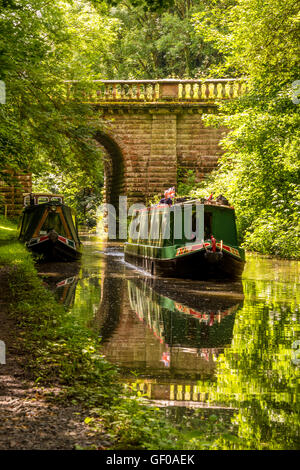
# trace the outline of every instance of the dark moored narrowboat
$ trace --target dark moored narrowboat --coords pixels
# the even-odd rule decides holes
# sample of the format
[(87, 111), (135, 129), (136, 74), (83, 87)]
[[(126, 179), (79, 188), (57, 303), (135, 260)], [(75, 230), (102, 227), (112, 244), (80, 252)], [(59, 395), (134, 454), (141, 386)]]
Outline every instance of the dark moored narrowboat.
[(19, 239), (24, 242), (29, 250), (47, 260), (64, 261), (73, 261), (79, 259), (81, 255), (81, 243), (78, 234), (76, 219), (71, 208), (63, 204), (63, 197), (59, 195), (27, 195), (24, 199), (25, 207), (22, 214), (21, 226)]
[(199, 279), (216, 278), (239, 278), (243, 272), (245, 261), (245, 254), (243, 249), (238, 246), (237, 234), (234, 208), (222, 202), (203, 200), (194, 200), (177, 203), (171, 206), (161, 204), (134, 212), (131, 221), (129, 238), (124, 250), (126, 262), (138, 266), (156, 276), (179, 277)]

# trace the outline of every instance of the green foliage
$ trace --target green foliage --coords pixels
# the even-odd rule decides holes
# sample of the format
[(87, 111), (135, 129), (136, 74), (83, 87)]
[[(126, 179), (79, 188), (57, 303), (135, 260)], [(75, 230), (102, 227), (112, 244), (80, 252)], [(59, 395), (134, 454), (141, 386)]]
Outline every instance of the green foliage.
[(84, 2), (49, 2), (45, 0), (20, 0), (3, 4), (0, 16), (0, 31), (1, 65), (0, 79), (6, 83), (6, 104), (0, 104), (0, 134), (1, 170), (9, 167), (18, 171), (22, 170), (35, 173), (39, 175), (59, 171), (76, 180), (78, 175), (85, 174), (87, 188), (97, 170), (98, 163), (101, 158), (101, 151), (97, 147), (93, 138), (95, 131), (99, 129), (99, 118), (88, 104), (78, 103), (68, 99), (66, 80), (81, 79), (89, 80), (91, 76), (91, 66), (95, 64), (92, 78), (97, 78), (97, 66), (99, 54), (103, 49), (108, 47), (113, 39), (113, 20), (107, 20)]
[(197, 39), (191, 20), (192, 14), (204, 8), (204, 0), (176, 0), (169, 2), (160, 2), (160, 8), (155, 4), (149, 7), (149, 2), (137, 1), (117, 1), (113, 7), (108, 10), (108, 16), (118, 22), (118, 32), (111, 53), (103, 58), (106, 65), (106, 76), (111, 79), (127, 79), (134, 78), (155, 79), (172, 77), (191, 78), (206, 74), (207, 67), (219, 62), (220, 57), (218, 52), (210, 43)]
[(172, 417), (166, 417), (169, 411), (152, 406), (142, 397), (137, 397), (131, 393), (131, 395), (112, 405), (109, 410), (97, 409), (91, 410), (94, 417), (89, 417), (87, 423), (94, 431), (105, 428), (109, 429), (108, 433), (114, 442), (113, 449), (173, 450), (213, 450), (222, 449), (220, 443), (226, 440), (236, 443), (241, 442), (236, 433), (236, 427), (227, 419), (212, 413), (203, 413), (203, 410), (195, 410), (191, 413), (185, 409), (178, 422)]
[(101, 159), (89, 179), (87, 179), (86, 174), (78, 169), (76, 179), (72, 176), (57, 171), (56, 173), (52, 172), (48, 173), (39, 177), (33, 176), (33, 192), (46, 192), (63, 194), (65, 203), (74, 209), (79, 223), (89, 227), (94, 227), (97, 223), (96, 213), (98, 207), (102, 200), (103, 182), (103, 165)]
[(106, 423), (110, 435), (116, 443), (114, 449), (167, 449), (176, 448), (176, 442), (180, 436), (172, 424), (167, 421), (163, 412), (157, 408), (148, 406), (142, 399), (132, 396), (125, 399), (120, 403), (112, 406), (109, 411), (100, 414)]
[(71, 399), (75, 402), (88, 402), (93, 405), (106, 403), (108, 398), (112, 398), (120, 393), (121, 389), (116, 380), (117, 369), (106, 361), (100, 351), (99, 340), (94, 332), (88, 329), (78, 318), (74, 318), (66, 312), (63, 306), (57, 303), (52, 293), (45, 289), (36, 273), (31, 255), (27, 252), (22, 244), (15, 242), (4, 247), (0, 246), (0, 264), (9, 264), (8, 281), (11, 292), (12, 313), (23, 333), (23, 347), (29, 359), (27, 365), (36, 381), (45, 384), (55, 383), (61, 387), (61, 399)]
[(190, 193), (196, 189), (198, 185), (196, 182), (196, 176), (194, 171), (192, 170), (186, 170), (180, 167), (179, 168), (177, 172), (177, 179), (176, 196), (185, 196), (189, 193)]
[(284, 257), (300, 257), (299, 232), (299, 162), (300, 124), (299, 107), (293, 98), (293, 83), (298, 78), (299, 58), (296, 36), (297, 26), (297, 17), (294, 4), (291, 0), (264, 2), (253, 0), (243, 0), (238, 3), (226, 2), (226, 15), (217, 8), (224, 2), (218, 2), (215, 10), (194, 17), (196, 28), (201, 36), (209, 37), (222, 51), (225, 57), (224, 70), (248, 76), (248, 93), (241, 99), (220, 105), (220, 115), (206, 116), (206, 124), (227, 127), (231, 131), (223, 141), (224, 155), (217, 170), (207, 182), (207, 189), (225, 195), (236, 208), (239, 229), (245, 248)]
[(17, 234), (17, 226), (14, 220), (6, 218), (5, 217), (0, 215), (0, 242), (5, 242), (16, 238)]

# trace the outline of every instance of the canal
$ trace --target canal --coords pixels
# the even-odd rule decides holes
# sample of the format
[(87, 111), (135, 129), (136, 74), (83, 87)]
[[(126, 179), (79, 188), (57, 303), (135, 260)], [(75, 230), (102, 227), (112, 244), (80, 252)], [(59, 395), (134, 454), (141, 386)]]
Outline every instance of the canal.
[[(222, 419), (234, 427), (236, 434), (253, 448), (299, 449), (299, 408), (298, 391), (300, 363), (299, 290), (299, 262), (273, 259), (248, 254), (244, 273), (241, 282), (208, 282), (173, 279), (157, 279), (125, 263), (121, 245), (100, 243), (96, 238), (86, 237), (82, 261), (76, 272), (51, 274), (57, 297), (76, 318), (98, 332), (102, 342), (103, 353), (109, 361), (119, 366), (125, 382), (160, 407), (164, 407), (168, 416), (177, 421), (190, 417), (189, 423), (199, 425), (199, 419)], [(52, 269), (45, 265), (43, 274)]]

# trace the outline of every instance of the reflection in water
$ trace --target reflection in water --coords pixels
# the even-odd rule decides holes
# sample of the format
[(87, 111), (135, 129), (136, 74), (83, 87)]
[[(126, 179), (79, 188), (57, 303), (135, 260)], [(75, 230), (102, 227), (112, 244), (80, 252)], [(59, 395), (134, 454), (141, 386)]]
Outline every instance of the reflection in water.
[(131, 308), (137, 315), (161, 342), (170, 347), (182, 347), (193, 349), (214, 348), (224, 346), (230, 343), (232, 334), (234, 319), (234, 313), (240, 304), (234, 305), (229, 308), (221, 310), (215, 310), (212, 306), (201, 309), (192, 308), (165, 296), (159, 294), (152, 289), (144, 282), (139, 285), (134, 281), (128, 280), (128, 291), (130, 304)]
[(130, 306), (132, 310), (143, 324), (142, 327), (150, 330), (163, 349), (160, 361), (172, 371), (172, 377), (180, 374), (185, 376), (188, 371), (196, 374), (204, 371), (208, 372), (213, 370), (215, 360), (222, 348), (231, 342), (234, 320), (234, 313), (239, 305), (234, 305), (222, 310), (218, 310), (211, 305), (205, 308), (201, 307), (196, 308), (190, 307), (168, 297), (161, 295), (149, 287), (146, 281), (128, 280), (128, 291)]
[[(74, 301), (68, 301), (75, 316), (98, 330), (102, 337), (103, 351), (109, 360), (119, 365), (124, 373), (124, 380), (135, 382), (137, 388), (150, 398), (158, 400), (163, 404), (205, 407), (233, 416), (242, 444), (224, 441), (221, 448), (280, 449), (294, 449), (299, 447), (299, 421), (298, 388), (300, 364), (297, 346), (299, 339), (299, 263), (249, 256), (243, 278), (243, 284), (219, 284), (171, 279), (154, 279), (126, 265), (119, 247), (99, 247), (94, 242), (86, 245), (79, 276), (70, 287)], [(130, 371), (136, 371), (137, 378), (133, 380)], [(61, 293), (67, 285), (60, 287)]]
[(73, 306), (74, 302), (76, 287), (78, 280), (77, 276), (72, 276), (72, 277), (64, 279), (65, 280), (59, 281), (56, 285), (56, 295), (60, 303), (63, 303), (66, 307), (70, 308)]

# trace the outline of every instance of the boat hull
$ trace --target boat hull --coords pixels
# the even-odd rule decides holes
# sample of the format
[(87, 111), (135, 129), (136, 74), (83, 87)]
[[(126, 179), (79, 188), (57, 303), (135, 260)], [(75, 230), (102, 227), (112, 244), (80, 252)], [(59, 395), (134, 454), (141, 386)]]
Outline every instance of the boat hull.
[(196, 279), (218, 278), (223, 279), (237, 279), (241, 277), (245, 263), (242, 259), (238, 259), (229, 253), (223, 252), (212, 253), (205, 250), (201, 250), (178, 257), (169, 259), (163, 259), (147, 257), (127, 251), (125, 250), (125, 261), (143, 269), (158, 277), (174, 277)]
[(77, 249), (71, 247), (64, 243), (59, 240), (53, 241), (47, 238), (47, 240), (33, 244), (29, 242), (26, 247), (34, 254), (40, 256), (47, 261), (75, 261), (81, 259), (81, 251)]

